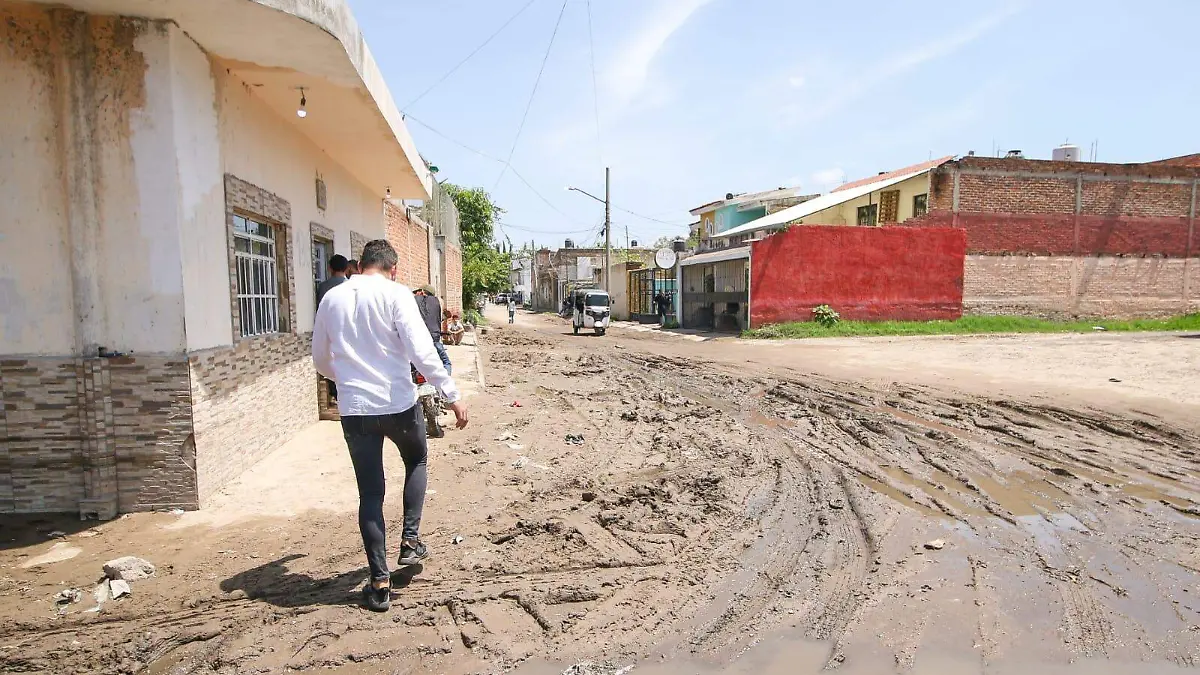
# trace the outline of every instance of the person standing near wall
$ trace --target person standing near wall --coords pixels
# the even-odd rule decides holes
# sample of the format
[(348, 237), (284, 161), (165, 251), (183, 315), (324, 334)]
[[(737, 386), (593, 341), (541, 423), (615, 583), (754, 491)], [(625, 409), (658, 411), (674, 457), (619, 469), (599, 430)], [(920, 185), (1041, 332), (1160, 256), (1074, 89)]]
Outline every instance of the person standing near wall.
[[(328, 261), (329, 277), (318, 285), (316, 292), (316, 304), (318, 308), (328, 291), (346, 281), (349, 262), (345, 257), (339, 254), (335, 254)], [(333, 380), (326, 378), (325, 382), (327, 389), (330, 403), (337, 403), (337, 391), (336, 384)]]
[(452, 368), (450, 359), (442, 341), (441, 321), (442, 311), (440, 302), (436, 295), (436, 290), (430, 285), (425, 285), (415, 290), (416, 301), (433, 340), (435, 348), (447, 372), (451, 372)]
[(363, 588), (363, 604), (372, 611), (388, 611), (391, 598), (383, 509), (385, 486), (383, 455), (384, 437), (391, 439), (399, 450), (405, 466), (403, 526), (399, 565), (415, 565), (428, 556), (427, 546), (418, 538), (427, 483), (427, 447), (424, 417), (417, 402), (417, 386), (412, 379), (410, 362), (441, 392), (460, 430), (468, 424), (468, 412), (450, 375), (441, 363), (412, 294), (396, 281), (397, 253), (385, 239), (368, 242), (362, 255), (362, 273), (330, 290), (316, 312), (311, 353), (318, 372), (338, 383), (343, 393), (339, 403), (343, 433), (351, 455), (359, 496), (358, 520), (372, 579)]

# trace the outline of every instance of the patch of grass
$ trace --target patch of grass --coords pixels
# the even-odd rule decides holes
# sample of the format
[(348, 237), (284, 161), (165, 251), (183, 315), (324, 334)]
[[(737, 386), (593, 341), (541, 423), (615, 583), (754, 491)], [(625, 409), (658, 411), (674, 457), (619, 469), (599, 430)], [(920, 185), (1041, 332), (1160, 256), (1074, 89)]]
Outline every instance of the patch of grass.
[(954, 321), (888, 321), (874, 322), (842, 320), (832, 325), (824, 326), (816, 322), (797, 322), (774, 324), (743, 332), (742, 337), (756, 339), (783, 339), (833, 337), (934, 335), (1006, 333), (1045, 333), (1092, 332), (1098, 327), (1114, 332), (1155, 331), (1187, 331), (1200, 330), (1200, 313), (1161, 319), (1144, 319), (1120, 321), (1099, 319), (1091, 320), (1057, 321), (1032, 318), (1001, 316), (967, 316)]

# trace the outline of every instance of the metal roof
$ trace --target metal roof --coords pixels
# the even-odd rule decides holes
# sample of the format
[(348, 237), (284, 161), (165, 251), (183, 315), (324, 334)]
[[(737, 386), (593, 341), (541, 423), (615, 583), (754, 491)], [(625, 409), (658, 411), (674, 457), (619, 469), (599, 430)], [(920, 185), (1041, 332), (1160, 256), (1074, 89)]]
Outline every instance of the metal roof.
[(800, 204), (763, 217), (724, 232), (719, 233), (713, 238), (723, 238), (753, 232), (764, 229), (783, 225), (855, 199), (928, 172), (935, 167), (931, 166), (911, 173), (897, 175), (881, 180), (856, 186), (850, 189), (831, 192)]
[(679, 263), (680, 266), (688, 266), (700, 264), (709, 264), (731, 260), (742, 259), (748, 259), (750, 256), (750, 247), (745, 246), (699, 254), (682, 259)]

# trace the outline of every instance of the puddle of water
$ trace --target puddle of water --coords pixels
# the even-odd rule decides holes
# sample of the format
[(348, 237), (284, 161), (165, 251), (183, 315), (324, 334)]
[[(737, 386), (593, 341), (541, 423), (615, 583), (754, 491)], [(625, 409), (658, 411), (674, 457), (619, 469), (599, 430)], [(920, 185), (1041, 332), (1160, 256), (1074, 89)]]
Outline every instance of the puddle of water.
[(1056, 513), (1062, 511), (1060, 502), (1071, 502), (1069, 495), (1045, 481), (1025, 472), (1014, 472), (1006, 477), (1006, 483), (1001, 483), (989, 477), (980, 475), (970, 477), (971, 481), (976, 485), (991, 499), (1015, 516), (1039, 516), (1044, 512)]
[(953, 436), (965, 441), (973, 441), (978, 440), (965, 430), (959, 429), (895, 408), (885, 405), (880, 405), (872, 408), (874, 411), (890, 415), (897, 418), (932, 430), (936, 430)]
[(859, 475), (858, 480), (873, 491), (886, 496), (924, 515), (941, 519), (949, 518), (939, 510), (920, 504), (901, 491), (878, 480), (865, 476)]
[(985, 516), (990, 515), (984, 510), (971, 506), (958, 496), (969, 494), (963, 486), (945, 473), (934, 470), (934, 477), (948, 482), (947, 489), (939, 489), (939, 483), (919, 479), (905, 471), (901, 468), (893, 465), (881, 467), (885, 473), (894, 480), (922, 491), (931, 497), (935, 498), (961, 513), (965, 514)]
[[(1120, 491), (1126, 495), (1150, 501), (1164, 502), (1186, 510), (1196, 510), (1200, 506), (1187, 500), (1169, 494), (1151, 485), (1140, 483), (1134, 483), (1130, 482), (1119, 485)], [(1199, 517), (1190, 513), (1186, 513), (1192, 517)]]

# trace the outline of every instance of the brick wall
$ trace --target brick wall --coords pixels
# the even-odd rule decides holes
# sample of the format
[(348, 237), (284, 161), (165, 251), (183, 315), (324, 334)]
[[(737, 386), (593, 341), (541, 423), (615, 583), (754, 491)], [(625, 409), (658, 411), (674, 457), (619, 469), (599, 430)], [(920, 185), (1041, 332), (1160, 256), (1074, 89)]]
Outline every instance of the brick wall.
[(1000, 314), (1031, 315), (1046, 318), (1064, 318), (1101, 316), (1115, 318), (1160, 317), (1200, 311), (1200, 267), (1195, 260), (1138, 257), (1010, 256), (969, 255), (966, 259), (964, 277), (964, 311), (973, 314)]
[(233, 346), (194, 352), (189, 359), (199, 501), (202, 505), (214, 492), (257, 462), (305, 427), (317, 421), (317, 385), (311, 361), (311, 337), (281, 334), (244, 340)]
[(0, 512), (77, 512), (111, 519), (116, 513), (174, 507), (194, 508), (198, 506), (190, 398), (186, 361), (181, 357), (138, 357), (104, 359), (63, 357), (29, 358), (7, 357), (0, 364)]
[(446, 281), (445, 303), (447, 307), (453, 311), (462, 311), (463, 284), (462, 280), (463, 258), (461, 249), (447, 241), (445, 245), (445, 254), (444, 258)]
[(936, 169), (931, 181), (930, 214), (902, 225), (957, 227), (966, 231), (968, 257), (965, 268), (964, 303), (967, 312), (1025, 314), (1048, 316), (1157, 316), (1192, 311), (1196, 309), (1196, 261), (1195, 204), (1200, 170), (1190, 158), (1149, 164), (1124, 165), (967, 157)]
[(386, 237), (396, 250), (399, 258), (397, 281), (414, 288), (431, 282), (430, 275), (430, 233), (428, 227), (407, 217), (403, 206), (385, 202), (385, 215)]

